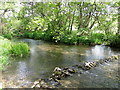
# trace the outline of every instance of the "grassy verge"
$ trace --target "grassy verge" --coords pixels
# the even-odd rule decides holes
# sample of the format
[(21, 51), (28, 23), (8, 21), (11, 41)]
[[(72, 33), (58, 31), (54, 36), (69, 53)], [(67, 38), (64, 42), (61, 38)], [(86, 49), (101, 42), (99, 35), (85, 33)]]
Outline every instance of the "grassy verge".
[(120, 47), (120, 34), (119, 36), (113, 35), (115, 34), (111, 35), (106, 35), (103, 33), (92, 33), (92, 35), (77, 35), (79, 34), (75, 31), (74, 31), (70, 34), (64, 34), (66, 33), (55, 35), (50, 33), (39, 31), (35, 31), (31, 32), (26, 32), (20, 36), (27, 38), (36, 39), (40, 40), (38, 39), (40, 39), (57, 43), (64, 43), (70, 45), (80, 45), (78, 44), (82, 45), (80, 44), (85, 45), (94, 45), (98, 44), (98, 45), (102, 44), (111, 46), (116, 47)]
[(49, 31), (45, 31), (39, 30), (41, 31), (26, 31), (23, 33), (16, 33), (15, 35), (15, 32), (13, 36), (13, 34), (5, 34), (4, 37), (10, 39), (14, 36), (27, 38), (41, 40), (39, 39), (44, 40), (57, 43), (62, 43), (70, 45), (102, 45), (100, 44), (108, 45), (114, 47), (120, 47), (120, 35), (110, 34), (106, 35), (105, 33), (96, 33), (86, 34), (88, 33), (81, 34), (81, 32), (73, 31), (72, 31), (71, 35), (69, 32), (69, 34), (66, 32), (62, 32), (62, 31), (57, 33), (53, 31), (47, 30)]
[(37, 39), (39, 40), (40, 39), (48, 41), (60, 43), (64, 43), (70, 45), (82, 44), (83, 45), (89, 45), (102, 44), (107, 41), (104, 40), (105, 36), (104, 34), (98, 33), (92, 34), (92, 36), (84, 35), (78, 35), (77, 31), (76, 33), (75, 31), (70, 34), (64, 34), (66, 33), (56, 35), (49, 33), (40, 31), (36, 32), (38, 31), (34, 31), (32, 32), (25, 32), (25, 33), (20, 36), (22, 36), (26, 38)]
[(0, 69), (1, 71), (4, 67), (3, 66), (7, 65), (10, 61), (9, 60), (10, 56), (18, 56), (16, 57), (20, 56), (20, 57), (28, 54), (29, 52), (29, 48), (27, 44), (22, 42), (19, 43), (15, 42), (11, 42), (10, 40), (6, 39), (1, 36), (0, 37)]

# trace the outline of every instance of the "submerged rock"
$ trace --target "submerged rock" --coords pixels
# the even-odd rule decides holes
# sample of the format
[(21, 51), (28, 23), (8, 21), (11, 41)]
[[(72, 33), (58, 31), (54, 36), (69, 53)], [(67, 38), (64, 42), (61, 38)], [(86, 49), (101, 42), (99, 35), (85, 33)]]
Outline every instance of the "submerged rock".
[(46, 83), (44, 79), (40, 79), (36, 81), (35, 81), (32, 87), (30, 88), (55, 88), (53, 86), (49, 85), (48, 85), (47, 81)]
[[(64, 77), (71, 76), (73, 75), (71, 74), (78, 73), (78, 76), (80, 76), (80, 74), (81, 74), (85, 71), (93, 68), (99, 65), (100, 64), (104, 64), (102, 63), (107, 62), (117, 60), (120, 58), (120, 53), (119, 55), (115, 55), (104, 59), (100, 59), (98, 62), (98, 60), (93, 62), (89, 62), (81, 63), (77, 65), (73, 65), (72, 68), (66, 67), (62, 68), (58, 67), (54, 67), (56, 68), (54, 69), (52, 74), (48, 79), (48, 81), (45, 81), (45, 79), (40, 79), (34, 82), (33, 86), (31, 87), (34, 88), (54, 88), (60, 85), (64, 85), (60, 83), (65, 83), (61, 81), (63, 80), (60, 80)], [(67, 83), (69, 82), (66, 83), (68, 84), (71, 82)], [(80, 70), (77, 70), (78, 69)]]
[(59, 67), (55, 67), (54, 71), (53, 72), (59, 71), (63, 70)]
[(72, 76), (71, 72), (70, 74), (68, 70), (63, 70), (63, 74), (62, 75), (63, 77)]
[(119, 56), (118, 55), (114, 55), (113, 58), (117, 60), (119, 59)]
[(66, 67), (65, 68), (55, 67), (54, 72), (53, 70), (52, 78), (60, 80), (62, 77), (72, 76), (72, 72), (73, 73), (77, 72), (73, 69)]
[(63, 72), (62, 73), (62, 68), (58, 67), (55, 67), (55, 68), (51, 77), (52, 79), (56, 81), (61, 79)]
[(77, 72), (73, 69), (70, 69), (69, 67), (68, 72), (70, 73), (74, 73)]
[(68, 70), (69, 68), (68, 67), (64, 67), (63, 70)]

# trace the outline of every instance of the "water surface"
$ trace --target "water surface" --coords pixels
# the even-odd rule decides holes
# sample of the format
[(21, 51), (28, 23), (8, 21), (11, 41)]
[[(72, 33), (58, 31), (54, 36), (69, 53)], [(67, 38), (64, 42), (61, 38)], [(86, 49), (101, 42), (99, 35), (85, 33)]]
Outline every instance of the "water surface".
[[(85, 61), (92, 61), (105, 58), (106, 57), (120, 53), (119, 49), (115, 48), (111, 48), (106, 46), (101, 45), (91, 46), (77, 46), (71, 45), (71, 46), (60, 44), (62, 45), (55, 45), (54, 43), (46, 42), (39, 40), (26, 39), (22, 39), (21, 41), (29, 43), (31, 49), (30, 50), (30, 56), (27, 56), (23, 58), (15, 58), (14, 62), (2, 73), (3, 77), (2, 81), (3, 83), (3, 87), (29, 87), (32, 85), (33, 81), (39, 78), (47, 78), (51, 75), (53, 70), (56, 66), (60, 67), (71, 66), (79, 63)], [(65, 87), (73, 87), (88, 88), (92, 87), (97, 88), (106, 87), (117, 88), (118, 86), (118, 77), (117, 79), (118, 71), (118, 63), (117, 61), (115, 62), (107, 63), (102, 66), (102, 65), (86, 72), (80, 75), (78, 74), (71, 77), (66, 78), (63, 82)]]

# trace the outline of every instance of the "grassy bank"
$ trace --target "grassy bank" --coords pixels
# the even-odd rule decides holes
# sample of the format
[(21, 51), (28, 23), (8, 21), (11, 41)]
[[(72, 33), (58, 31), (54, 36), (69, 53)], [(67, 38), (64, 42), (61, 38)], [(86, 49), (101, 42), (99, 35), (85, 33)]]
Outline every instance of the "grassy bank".
[(34, 39), (40, 40), (40, 39), (52, 42), (58, 43), (62, 43), (70, 45), (80, 45), (78, 44), (87, 45), (91, 45), (102, 44), (111, 46), (116, 47), (120, 47), (120, 36), (118, 35), (119, 36), (113, 35), (106, 35), (102, 33), (94, 33), (90, 35), (79, 35), (79, 33), (75, 32), (74, 32), (70, 34), (65, 34), (65, 33), (62, 35), (58, 34), (57, 36), (52, 33), (48, 33), (43, 31), (29, 31), (31, 32), (26, 32), (22, 34), (21, 32), (21, 35), (19, 34), (20, 37), (22, 37)]
[(56, 36), (56, 33), (44, 31), (42, 30), (38, 31), (28, 31), (22, 32), (11, 34), (10, 33), (3, 35), (5, 38), (11, 39), (13, 37), (17, 37), (15, 36), (22, 38), (28, 38), (33, 39), (42, 40), (58, 43), (63, 43), (69, 45), (100, 45), (102, 44), (114, 47), (120, 48), (120, 35), (111, 34), (107, 35), (103, 33), (91, 33), (90, 35), (86, 34), (87, 35), (81, 35), (79, 32), (75, 31), (71, 31), (73, 32), (69, 34), (67, 33), (58, 33)]
[(19, 57), (27, 55), (29, 52), (29, 48), (27, 44), (22, 42), (19, 43), (15, 42), (11, 42), (11, 41), (7, 39), (2, 37), (1, 35), (0, 37), (0, 70), (1, 70), (5, 67), (2, 67), (6, 65), (10, 62), (9, 58), (12, 56)]

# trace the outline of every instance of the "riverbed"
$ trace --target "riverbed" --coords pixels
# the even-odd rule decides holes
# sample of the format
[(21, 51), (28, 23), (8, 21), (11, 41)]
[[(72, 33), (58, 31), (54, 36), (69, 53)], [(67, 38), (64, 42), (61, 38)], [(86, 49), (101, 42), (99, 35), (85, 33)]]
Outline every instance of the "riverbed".
[[(62, 44), (58, 45), (53, 43), (47, 42), (41, 40), (25, 39), (20, 39), (20, 41), (29, 43), (30, 49), (30, 55), (23, 58), (14, 58), (13, 62), (6, 68), (4, 72), (2, 72), (2, 80), (1, 80), (3, 89), (4, 88), (22, 88), (22, 87), (26, 88), (30, 88), (35, 80), (39, 79), (40, 78), (48, 78), (52, 73), (55, 67), (66, 67), (78, 64), (78, 63), (88, 61), (93, 61), (105, 58), (113, 55), (120, 54), (120, 49), (116, 48), (111, 48), (107, 46), (102, 45), (88, 46), (78, 45), (80, 46), (74, 45), (66, 45)], [(120, 60), (117, 61), (106, 63), (88, 71), (87, 71), (80, 75), (81, 74), (75, 74), (71, 77), (65, 78), (62, 80), (60, 81), (62, 82), (64, 87), (71, 88), (117, 88), (119, 87), (119, 83), (118, 66)]]

